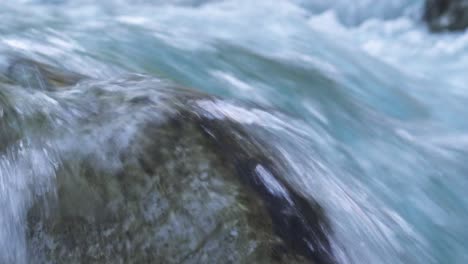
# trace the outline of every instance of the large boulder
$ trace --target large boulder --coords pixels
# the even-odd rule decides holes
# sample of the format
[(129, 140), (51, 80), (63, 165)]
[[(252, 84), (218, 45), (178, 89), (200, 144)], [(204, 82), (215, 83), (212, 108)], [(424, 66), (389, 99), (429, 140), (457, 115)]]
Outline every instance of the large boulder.
[[(27, 243), (28, 259), (34, 263), (301, 263), (331, 264), (336, 262), (329, 242), (330, 228), (322, 208), (314, 201), (303, 196), (286, 181), (286, 166), (272, 148), (258, 136), (254, 135), (223, 110), (227, 107), (250, 111), (248, 107), (229, 102), (144, 76), (133, 76), (109, 82), (87, 80), (86, 88), (74, 87), (85, 91), (78, 100), (101, 106), (86, 115), (79, 115), (73, 130), (63, 129), (56, 133), (44, 129), (44, 135), (65, 138), (62, 142), (77, 141), (70, 144), (56, 144), (61, 159), (55, 165), (54, 189), (36, 197), (27, 213)], [(43, 65), (22, 61), (19, 66), (33, 69), (52, 94), (50, 76), (66, 76), (54, 74), (50, 68), (43, 69)], [(131, 91), (125, 87), (149, 87), (151, 97), (140, 90)], [(29, 84), (10, 70), (9, 78), (23, 84)], [(77, 75), (70, 83), (78, 82), (83, 77)], [(62, 106), (65, 110), (76, 106), (72, 99), (73, 104)], [(37, 130), (36, 136), (40, 137), (41, 131)]]
[(465, 30), (468, 26), (468, 0), (427, 0), (425, 5), (423, 18), (428, 24), (429, 28), (433, 31), (452, 31)]

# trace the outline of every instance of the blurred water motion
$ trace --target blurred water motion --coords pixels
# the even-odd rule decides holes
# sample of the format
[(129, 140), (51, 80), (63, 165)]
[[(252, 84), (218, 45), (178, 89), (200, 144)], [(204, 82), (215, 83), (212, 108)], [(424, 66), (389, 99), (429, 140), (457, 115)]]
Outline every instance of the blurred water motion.
[[(282, 155), (293, 172), (287, 180), (323, 205), (334, 230), (332, 241), (336, 247), (340, 263), (441, 263), (468, 264), (468, 201), (466, 197), (468, 165), (465, 160), (468, 148), (468, 89), (468, 32), (431, 34), (421, 20), (423, 0), (343, 1), (268, 0), (184, 1), (155, 1), (21, 0), (0, 3), (0, 53), (15, 54), (68, 71), (73, 71), (98, 79), (112, 79), (126, 73), (140, 73), (165, 79), (212, 94), (260, 105), (271, 112), (248, 112), (228, 107), (225, 112), (240, 123), (257, 123), (270, 132), (265, 137)], [(16, 147), (21, 151), (0, 154), (0, 255), (12, 255), (11, 259), (24, 259), (24, 213), (32, 197), (48, 189), (58, 158), (53, 142), (37, 142), (32, 128), (19, 127), (31, 139)], [(11, 106), (27, 120), (39, 111), (57, 127), (66, 126), (73, 130), (73, 121), (95, 109), (89, 96), (59, 95), (78, 107), (64, 109), (55, 96), (44, 90), (24, 91), (2, 84), (0, 116)], [(0, 59), (1, 71), (6, 65), (6, 56)], [(77, 147), (80, 142), (66, 142)]]

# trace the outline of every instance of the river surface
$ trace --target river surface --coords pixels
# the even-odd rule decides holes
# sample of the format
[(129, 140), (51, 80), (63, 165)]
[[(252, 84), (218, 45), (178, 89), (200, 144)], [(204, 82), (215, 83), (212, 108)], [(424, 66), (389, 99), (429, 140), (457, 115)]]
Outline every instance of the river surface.
[[(468, 264), (468, 164), (466, 160), (468, 150), (468, 32), (431, 34), (421, 20), (423, 0), (228, 0), (224, 1), (92, 0), (63, 1), (59, 0), (7, 0), (0, 3), (0, 52), (17, 54), (101, 80), (112, 80), (130, 72), (154, 76), (225, 98), (254, 103), (269, 111), (250, 112), (232, 108), (223, 109), (241, 123), (255, 123), (270, 132), (264, 136), (287, 161), (291, 174), (284, 176), (305, 194), (321, 203), (333, 224), (332, 242), (340, 263), (399, 264)], [(103, 100), (94, 100), (94, 91), (79, 85), (72, 91), (52, 93), (38, 89), (31, 91), (3, 85), (0, 100), (3, 104), (1, 114), (9, 107), (15, 109), (19, 121), (7, 120), (11, 124), (18, 124), (24, 139), (13, 145), (0, 155), (0, 263), (35, 263), (34, 259), (25, 256), (25, 213), (34, 197), (54, 188), (52, 181), (56, 167), (64, 153), (110, 151), (106, 132), (125, 122), (127, 128), (119, 132), (115, 148), (126, 144), (127, 134), (132, 134), (132, 122), (124, 118), (125, 109), (111, 104), (102, 106)], [(109, 122), (91, 124), (86, 135), (63, 136), (65, 131), (78, 131), (80, 119), (107, 107), (116, 111), (104, 117), (116, 119), (115, 127)], [(153, 93), (146, 87), (109, 87), (108, 91), (124, 96)], [(30, 123), (38, 119), (47, 124), (42, 131)]]

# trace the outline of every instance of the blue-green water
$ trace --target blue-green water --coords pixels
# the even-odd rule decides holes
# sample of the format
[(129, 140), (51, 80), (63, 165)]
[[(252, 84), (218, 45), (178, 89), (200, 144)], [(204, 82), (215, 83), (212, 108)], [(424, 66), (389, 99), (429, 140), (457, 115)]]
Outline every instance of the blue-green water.
[[(430, 34), (420, 19), (423, 0), (348, 1), (344, 0), (170, 1), (131, 1), (127, 0), (105, 1), (3, 1), (0, 5), (0, 51), (6, 53), (16, 52), (30, 58), (101, 79), (112, 79), (130, 71), (164, 78), (209, 93), (262, 105), (268, 112), (248, 112), (229, 108), (224, 110), (241, 123), (258, 123), (269, 131), (265, 136), (282, 154), (290, 166), (288, 180), (319, 201), (325, 208), (335, 231), (332, 239), (341, 263), (441, 263), (468, 264), (468, 165), (465, 160), (468, 150), (468, 74), (468, 33)], [(32, 195), (28, 190), (30, 184), (46, 189), (53, 174), (55, 156), (47, 148), (18, 146), (20, 158), (13, 159), (8, 153), (0, 156), (0, 262), (15, 259), (20, 262), (24, 244), (24, 212)], [(25, 115), (40, 109), (52, 119), (58, 116), (65, 121), (81, 114), (79, 106), (74, 113), (64, 113), (47, 92), (36, 92), (32, 95), (19, 91), (10, 91), (16, 109)], [(92, 149), (97, 140), (82, 147)], [(81, 98), (64, 94), (70, 101)]]

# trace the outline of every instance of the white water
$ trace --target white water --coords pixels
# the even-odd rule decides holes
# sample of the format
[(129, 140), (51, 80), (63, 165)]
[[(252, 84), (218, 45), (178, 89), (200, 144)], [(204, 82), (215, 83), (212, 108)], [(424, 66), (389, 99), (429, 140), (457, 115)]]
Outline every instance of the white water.
[[(465, 193), (468, 187), (468, 167), (464, 161), (468, 144), (468, 111), (465, 106), (468, 102), (468, 33), (430, 34), (420, 20), (422, 1), (361, 0), (219, 1), (98, 1), (5, 1), (0, 4), (0, 49), (8, 52), (12, 50), (33, 58), (102, 79), (114, 78), (125, 72), (145, 73), (161, 77), (211, 93), (255, 102), (273, 110), (270, 114), (224, 109), (241, 122), (258, 124), (267, 129), (270, 140), (289, 162), (291, 174), (286, 177), (324, 205), (335, 230), (334, 238), (341, 263), (468, 263), (468, 200)], [(47, 183), (53, 174), (55, 156), (36, 141), (34, 147), (28, 149), (16, 160), (5, 155), (1, 157), (0, 198), (2, 217), (0, 221), (0, 254), (22, 255), (21, 218), (29, 199), (29, 185), (51, 187)], [(52, 109), (51, 100), (30, 99), (51, 97), (46, 93), (37, 92), (35, 96), (15, 94), (17, 108)], [(74, 117), (65, 109), (55, 109), (65, 121)], [(60, 98), (66, 102), (77, 98), (66, 94)], [(34, 187), (34, 194), (43, 189)], [(89, 147), (99, 143), (97, 138)]]

